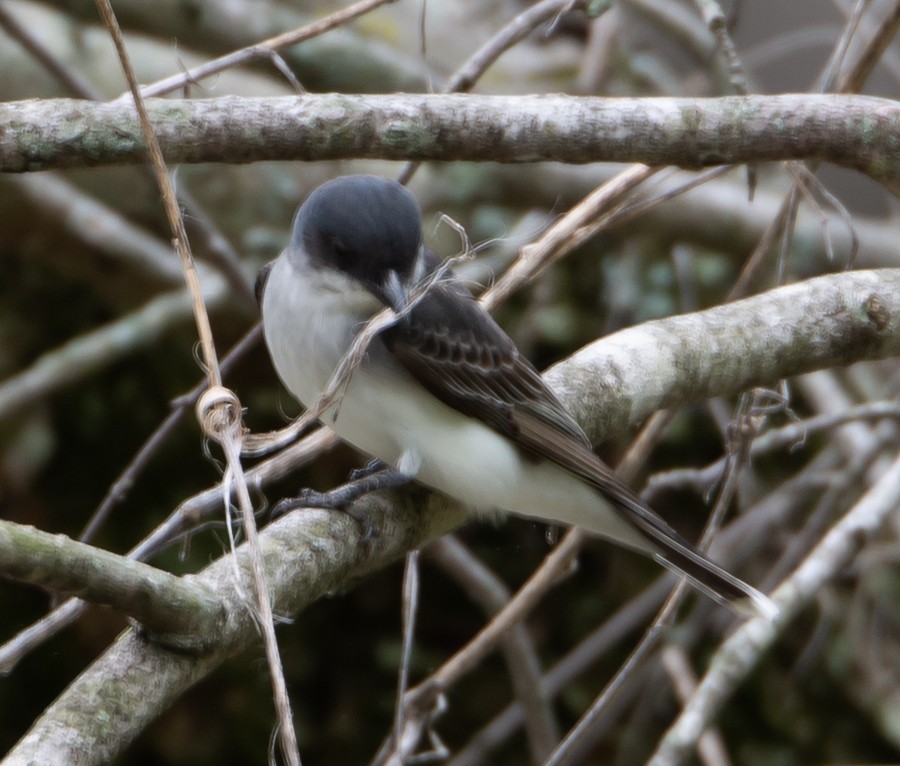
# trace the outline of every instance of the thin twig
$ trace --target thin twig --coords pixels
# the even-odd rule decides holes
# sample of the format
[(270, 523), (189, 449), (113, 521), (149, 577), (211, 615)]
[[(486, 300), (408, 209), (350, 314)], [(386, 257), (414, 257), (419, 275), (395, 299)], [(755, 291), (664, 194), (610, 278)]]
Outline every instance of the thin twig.
[(870, 3), (866, 0), (856, 0), (852, 13), (844, 26), (840, 37), (829, 58), (823, 70), (816, 87), (819, 92), (828, 92), (834, 88), (838, 80), (838, 74), (843, 65), (852, 42), (858, 30), (862, 17)]
[(608, 207), (619, 202), (622, 198), (660, 170), (636, 163), (602, 184), (575, 206), (561, 219), (543, 234), (539, 240), (522, 248), (519, 258), (481, 298), (482, 305), (489, 310), (504, 300), (517, 288), (534, 278), (546, 267), (561, 257), (584, 239), (584, 230)]
[(840, 510), (858, 499), (862, 487), (866, 486), (865, 475), (882, 455), (887, 445), (885, 440), (876, 438), (863, 450), (853, 455), (839, 471), (835, 471), (828, 477), (829, 482), (821, 496), (810, 512), (802, 528), (792, 534), (777, 560), (772, 563), (762, 586), (772, 589), (798, 565), (825, 533)]
[(838, 79), (836, 91), (843, 93), (859, 92), (893, 40), (900, 25), (900, 2), (895, 0), (889, 15), (877, 25), (874, 37), (870, 40), (853, 66)]
[[(586, 4), (572, 0), (542, 0), (519, 14), (497, 32), (473, 54), (469, 58), (466, 62), (451, 75), (442, 89), (442, 93), (468, 92), (489, 67), (505, 52), (529, 35), (542, 23), (552, 18), (572, 6)], [(397, 179), (400, 184), (407, 184), (422, 162), (413, 161), (405, 164)], [(424, 47), (424, 33), (421, 37)]]
[[(539, 568), (519, 590), (502, 611), (492, 620), (464, 647), (455, 654), (427, 679), (409, 691), (403, 701), (403, 707), (417, 711), (428, 711), (435, 705), (444, 692), (465, 675), (473, 670), (502, 640), (511, 624), (519, 624), (547, 592), (558, 584), (560, 574), (570, 568), (588, 534), (578, 528), (571, 528), (555, 548), (544, 560)], [(427, 724), (427, 716), (420, 712), (418, 718)]]
[(38, 62), (70, 92), (82, 98), (93, 100), (100, 100), (103, 94), (78, 72), (74, 70), (36, 37), (29, 28), (20, 24), (13, 14), (8, 11), (4, 4), (0, 2), (0, 25), (11, 37), (19, 42)]
[(225, 70), (251, 61), (258, 58), (269, 58), (271, 53), (279, 49), (305, 41), (338, 27), (380, 6), (396, 0), (361, 0), (347, 8), (337, 11), (324, 18), (285, 33), (280, 34), (212, 60), (181, 73), (158, 81), (141, 89), (141, 94), (147, 98), (164, 94), (184, 87)]
[(738, 278), (729, 290), (725, 300), (732, 301), (744, 296), (749, 292), (752, 284), (761, 270), (776, 241), (782, 240), (788, 224), (791, 207), (791, 195), (787, 194), (783, 199), (777, 213), (768, 225), (751, 253), (744, 263)]
[(900, 503), (900, 459), (899, 457), (871, 488), (830, 531), (796, 570), (781, 584), (772, 597), (779, 608), (779, 614), (774, 621), (759, 617), (748, 620), (722, 645), (711, 660), (708, 671), (679, 716), (666, 732), (648, 766), (676, 766), (684, 761), (702, 732), (731, 695), (740, 681), (754, 668), (763, 653), (786, 628), (803, 607), (815, 598), (823, 586), (836, 576), (861, 548), (866, 540), (886, 521)]
[(745, 96), (748, 92), (746, 75), (735, 45), (729, 33), (725, 16), (720, 5), (717, 0), (694, 0), (694, 3), (706, 24), (716, 39), (719, 52), (725, 62), (731, 85), (736, 93)]
[[(717, 51), (726, 64), (730, 84), (736, 94), (747, 95), (748, 91), (746, 74), (735, 44), (730, 34), (724, 13), (718, 0), (693, 0), (700, 14), (717, 41)], [(757, 181), (755, 166), (749, 163), (746, 167), (746, 173), (750, 200), (754, 197)]]
[[(501, 647), (507, 668), (520, 708), (524, 711), (525, 729), (533, 762), (542, 763), (552, 750), (558, 740), (558, 729), (548, 695), (542, 687), (539, 659), (534, 643), (523, 624), (511, 625)], [(508, 603), (511, 595), (506, 585), (455, 536), (451, 534), (436, 541), (424, 550), (428, 560), (434, 562), (468, 594), (489, 616), (493, 616)]]
[[(85, 526), (78, 539), (82, 542), (90, 542), (116, 506), (124, 500), (136, 481), (160, 448), (186, 416), (193, 409), (200, 397), (208, 389), (208, 382), (203, 380), (187, 393), (177, 399), (173, 410), (147, 439), (129, 463), (110, 486), (109, 490)], [(262, 338), (262, 323), (257, 323), (223, 358), (219, 367), (224, 377), (246, 354), (257, 346)]]
[(751, 419), (751, 407), (752, 395), (745, 393), (740, 396), (737, 408), (728, 428), (729, 433), (726, 442), (726, 455), (720, 480), (718, 493), (711, 513), (698, 546), (701, 551), (707, 550), (719, 528), (737, 489), (737, 481), (740, 470), (746, 465), (748, 452), (756, 428)]
[[(837, 414), (824, 414), (801, 420), (768, 431), (756, 437), (750, 446), (749, 456), (751, 460), (774, 451), (787, 449), (792, 451), (805, 445), (810, 436), (830, 430), (839, 425), (860, 420), (900, 419), (900, 404), (891, 401), (869, 403), (856, 406)], [(723, 457), (701, 468), (673, 469), (655, 474), (648, 479), (642, 498), (649, 502), (661, 492), (689, 488), (701, 494), (705, 493), (710, 485), (721, 475), (727, 458)]]
[[(629, 635), (648, 623), (671, 590), (671, 576), (667, 573), (660, 576), (640, 593), (627, 601), (545, 673), (540, 682), (540, 693), (549, 700), (557, 698), (566, 686), (589, 669), (610, 652), (619, 648)], [(524, 711), (521, 702), (513, 702), (471, 738), (469, 742), (455, 754), (448, 766), (473, 766), (491, 761), (490, 753), (511, 736), (524, 722)]]
[(206, 433), (219, 442), (226, 456), (227, 464), (223, 485), (228, 487), (230, 479), (234, 481), (251, 558), (257, 611), (253, 612), (263, 632), (265, 649), (275, 697), (275, 705), (279, 721), (278, 730), (284, 756), (291, 766), (300, 766), (300, 758), (284, 676), (274, 631), (274, 622), (267, 580), (260, 550), (255, 520), (245, 476), (240, 462), (241, 416), (240, 402), (233, 393), (223, 388), (208, 315), (204, 303), (198, 276), (172, 182), (147, 112), (121, 31), (109, 0), (96, 0), (99, 12), (112, 38), (139, 116), (141, 129), (174, 238), (173, 244), (179, 256), (186, 281), (193, 300), (194, 314), (210, 389), (198, 401), (198, 418)]
[(847, 270), (854, 267), (859, 249), (859, 237), (851, 214), (840, 200), (826, 188), (824, 184), (812, 173), (808, 166), (802, 163), (787, 163), (787, 168), (801, 192), (803, 193), (818, 215), (823, 236), (823, 241), (828, 260), (833, 264), (838, 265), (838, 259), (833, 247), (830, 229), (830, 218), (816, 198), (815, 194), (819, 193), (838, 215), (845, 225), (850, 239), (850, 249), (840, 266)]
[[(685, 703), (696, 690), (696, 677), (692, 669), (686, 652), (680, 646), (673, 644), (668, 644), (661, 650), (661, 660), (680, 702)], [(730, 766), (730, 762), (721, 734), (716, 729), (708, 729), (703, 732), (698, 742), (698, 755), (702, 763), (706, 766)]]
[(685, 581), (681, 580), (674, 587), (651, 625), (642, 638), (629, 654), (626, 660), (578, 722), (568, 733), (543, 766), (563, 766), (563, 764), (577, 763), (597, 720), (603, 715), (609, 705), (641, 668), (657, 647), (664, 634), (666, 628), (671, 624), (685, 594), (687, 586)]

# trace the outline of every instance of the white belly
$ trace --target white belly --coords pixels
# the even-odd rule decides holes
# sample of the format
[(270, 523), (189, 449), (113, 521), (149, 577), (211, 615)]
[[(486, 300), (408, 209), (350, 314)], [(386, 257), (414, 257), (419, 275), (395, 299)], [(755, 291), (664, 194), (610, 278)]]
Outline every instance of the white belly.
[[(375, 340), (338, 405), (322, 418), (340, 437), (357, 448), (479, 511), (498, 509), (524, 516), (578, 525), (632, 547), (647, 550), (646, 544), (593, 490), (558, 467), (544, 461), (525, 460), (512, 442), (478, 421), (461, 414), (437, 400), (390, 358), (385, 348)], [(335, 289), (323, 292), (320, 272), (306, 271), (300, 275), (284, 255), (278, 259), (270, 272), (262, 302), (265, 336), (276, 371), (287, 389), (305, 406), (314, 405), (358, 329), (358, 324), (346, 318), (350, 307), (357, 316), (368, 317), (380, 308), (375, 299), (352, 291), (353, 283), (335, 284), (336, 275), (329, 275), (328, 281)], [(316, 291), (316, 310), (310, 310), (311, 292)]]

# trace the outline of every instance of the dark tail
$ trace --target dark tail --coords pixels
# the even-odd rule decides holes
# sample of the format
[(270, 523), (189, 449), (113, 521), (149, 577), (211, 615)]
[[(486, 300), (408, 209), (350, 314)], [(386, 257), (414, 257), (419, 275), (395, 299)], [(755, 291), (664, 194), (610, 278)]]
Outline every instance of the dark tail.
[(715, 601), (744, 614), (759, 614), (771, 620), (778, 616), (778, 608), (771, 599), (714, 563), (682, 537), (637, 496), (593, 453), (576, 445), (562, 455), (553, 456), (557, 463), (590, 484), (618, 511), (621, 516), (648, 544), (648, 553), (660, 564), (686, 579), (696, 588)]
[[(515, 411), (516, 440), (538, 456), (555, 463), (594, 488), (645, 544), (636, 547), (655, 558), (659, 563), (685, 578), (699, 590), (717, 602), (744, 613), (752, 612), (774, 620), (779, 610), (769, 598), (712, 562), (676, 532), (625, 485), (607, 465), (594, 454), (587, 439), (561, 409), (542, 410), (533, 405), (531, 409), (524, 406)], [(604, 534), (603, 529), (597, 529), (598, 534)]]
[[(713, 562), (677, 533), (626, 487), (620, 484), (612, 492), (608, 487), (604, 494), (622, 512), (624, 517), (650, 544), (654, 550), (651, 555), (660, 564), (688, 580), (693, 586), (718, 603), (729, 607), (743, 614), (760, 615), (772, 620), (776, 618), (779, 610), (773, 601), (762, 593)], [(624, 493), (617, 492), (616, 489), (623, 489)]]

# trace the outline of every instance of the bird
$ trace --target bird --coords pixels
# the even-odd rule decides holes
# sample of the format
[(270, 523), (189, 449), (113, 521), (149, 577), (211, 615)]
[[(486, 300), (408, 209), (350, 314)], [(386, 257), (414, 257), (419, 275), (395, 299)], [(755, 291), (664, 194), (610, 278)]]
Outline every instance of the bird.
[[(642, 500), (595, 453), (587, 436), (530, 362), (460, 280), (423, 241), (420, 206), (410, 191), (393, 180), (371, 175), (347, 175), (319, 185), (296, 210), (288, 247), (259, 273), (258, 287), (264, 336), (275, 371), (286, 389), (304, 406), (314, 406), (360, 330), (373, 315), (389, 306), (396, 320), (373, 337), (338, 402), (319, 418), (344, 441), (388, 466), (393, 477), (415, 481), (459, 501), (480, 515), (505, 514), (573, 526), (657, 560), (715, 601), (745, 613), (774, 617), (778, 610), (767, 596), (713, 562), (674, 530)], [(430, 282), (411, 299), (423, 279)]]

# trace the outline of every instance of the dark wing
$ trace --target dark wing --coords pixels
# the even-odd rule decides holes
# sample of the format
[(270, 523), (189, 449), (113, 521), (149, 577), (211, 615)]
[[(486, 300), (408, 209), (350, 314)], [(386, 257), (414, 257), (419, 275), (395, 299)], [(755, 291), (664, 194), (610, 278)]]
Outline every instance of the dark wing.
[(631, 522), (639, 528), (657, 523), (673, 534), (663, 521), (635, 496), (594, 453), (587, 437), (529, 361), (522, 356), (513, 342), (462, 286), (454, 280), (445, 280), (435, 284), (406, 316), (380, 335), (397, 361), (435, 396), (450, 407), (479, 420), (508, 437), (529, 454), (555, 463), (593, 485), (625, 510)]
[(548, 438), (553, 442), (573, 442), (590, 452), (590, 442), (528, 360), (522, 357), (514, 343), (458, 282), (448, 279), (435, 283), (403, 318), (380, 335), (398, 362), (435, 396), (449, 406), (488, 425), (495, 430), (509, 437), (524, 449), (541, 457), (548, 457), (555, 445), (539, 441)]
[(770, 613), (773, 608), (768, 599), (703, 556), (642, 501), (593, 453), (589, 440), (528, 360), (521, 356), (515, 344), (453, 277), (436, 282), (403, 318), (380, 335), (396, 360), (437, 398), (454, 409), (479, 420), (509, 438), (529, 454), (553, 462), (596, 488), (658, 552), (655, 557), (663, 564), (681, 573), (716, 601), (733, 606), (748, 599), (759, 612)]

